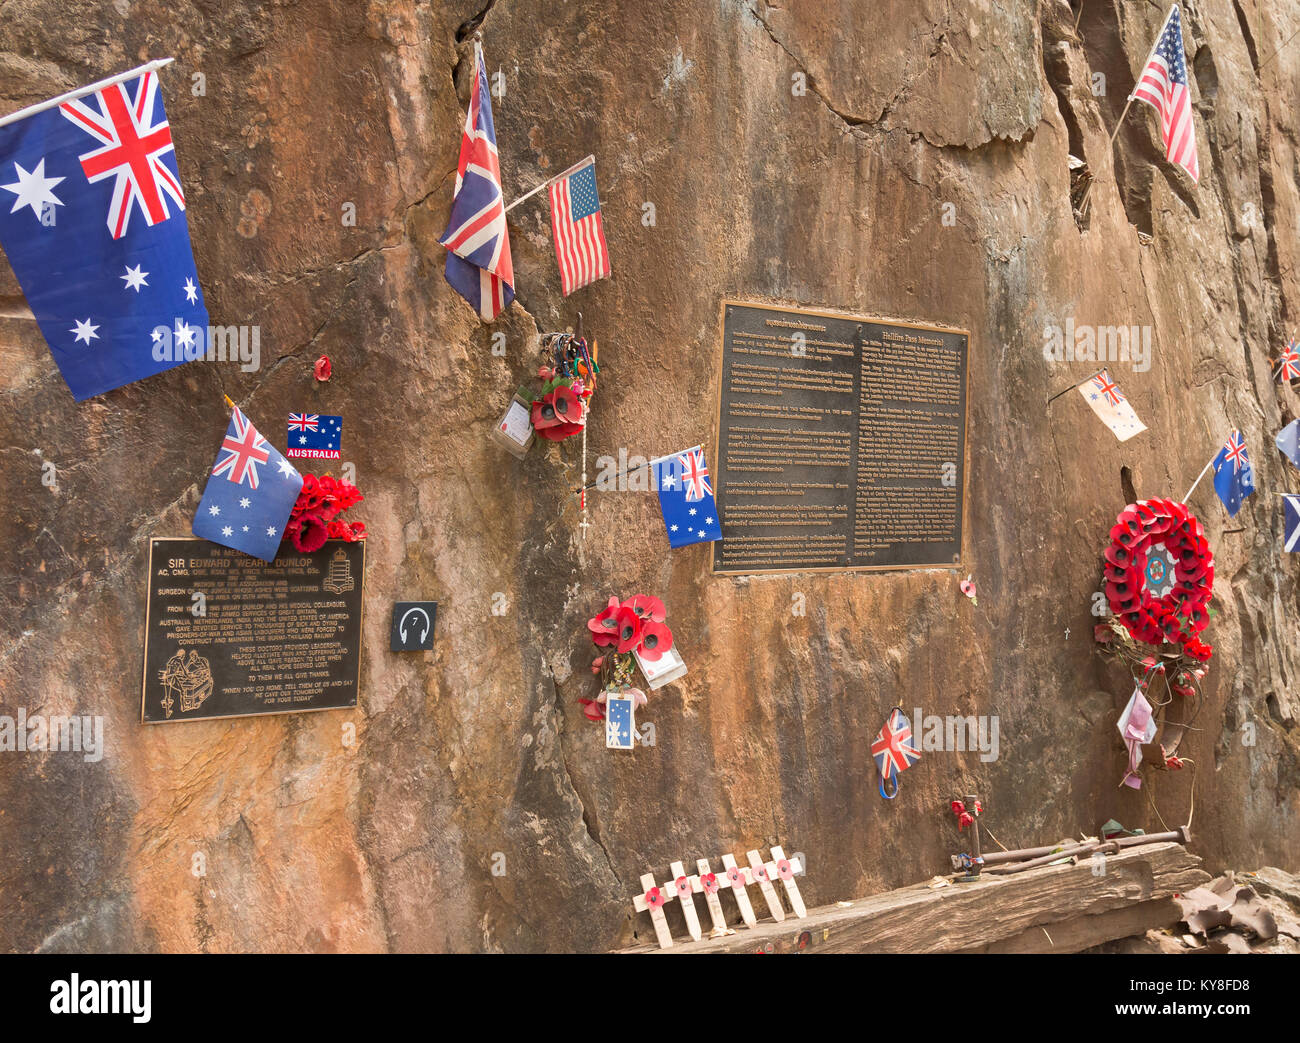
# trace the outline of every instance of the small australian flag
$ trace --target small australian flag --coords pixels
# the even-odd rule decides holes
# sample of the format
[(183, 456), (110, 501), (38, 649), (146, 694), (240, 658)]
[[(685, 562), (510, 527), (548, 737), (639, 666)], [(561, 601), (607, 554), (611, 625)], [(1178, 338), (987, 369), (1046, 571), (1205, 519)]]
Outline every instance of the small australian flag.
[(303, 485), (303, 478), (295, 468), (265, 440), (240, 410), (236, 407), (192, 524), (195, 535), (270, 562), (275, 558), (283, 537), (285, 526)]
[(0, 242), (67, 385), (78, 402), (203, 355), (208, 319), (193, 257), (176, 154), (155, 67), (145, 66), (135, 75), (86, 90), (0, 128)]
[(342, 417), (307, 413), (289, 413), (286, 455), (291, 458), (340, 459)]
[(1254, 492), (1253, 469), (1240, 431), (1234, 430), (1213, 461), (1215, 489), (1231, 517), (1237, 514), (1245, 498)]
[(651, 462), (661, 509), (671, 546), (675, 548), (697, 543), (717, 541), (722, 537), (720, 520), (702, 448), (698, 446), (680, 453), (660, 458)]

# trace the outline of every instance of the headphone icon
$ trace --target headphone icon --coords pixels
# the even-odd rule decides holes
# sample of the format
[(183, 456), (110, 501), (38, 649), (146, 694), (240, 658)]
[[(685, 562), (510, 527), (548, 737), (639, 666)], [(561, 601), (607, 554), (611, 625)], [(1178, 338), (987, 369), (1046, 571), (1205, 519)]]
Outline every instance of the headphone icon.
[(403, 615), (399, 623), (399, 634), (404, 645), (408, 643), (407, 632), (407, 621), (412, 615), (417, 614), (424, 620), (416, 643), (423, 643), (430, 631), (431, 625), (428, 615), (422, 608), (414, 607), (407, 610)]

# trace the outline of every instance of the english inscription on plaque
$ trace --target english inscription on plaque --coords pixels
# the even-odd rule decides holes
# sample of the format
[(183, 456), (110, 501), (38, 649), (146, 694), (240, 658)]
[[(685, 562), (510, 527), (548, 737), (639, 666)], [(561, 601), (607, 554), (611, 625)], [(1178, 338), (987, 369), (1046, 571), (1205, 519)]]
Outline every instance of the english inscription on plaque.
[(961, 560), (968, 334), (964, 331), (724, 300), (718, 441), (713, 485), (722, 519), (722, 540), (714, 544), (714, 573), (737, 574), (764, 572), (958, 566)]
[(270, 564), (202, 539), (155, 539), (151, 540), (141, 721), (154, 723), (353, 707), (358, 700), (365, 544), (331, 540), (315, 553), (305, 554), (287, 548)]

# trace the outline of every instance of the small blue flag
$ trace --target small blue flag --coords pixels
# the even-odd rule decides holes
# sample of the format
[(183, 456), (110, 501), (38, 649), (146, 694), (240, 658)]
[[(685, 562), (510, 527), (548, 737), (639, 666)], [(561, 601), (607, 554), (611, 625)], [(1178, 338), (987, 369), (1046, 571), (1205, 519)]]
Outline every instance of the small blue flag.
[(138, 75), (50, 106), (0, 128), (0, 242), (64, 378), (78, 402), (203, 355), (208, 319), (194, 264), (176, 155), (155, 69), (146, 66)]
[(1283, 494), (1285, 523), (1284, 550), (1290, 552), (1300, 551), (1300, 496)]
[(722, 537), (720, 521), (702, 448), (697, 447), (651, 461), (656, 489), (671, 546), (675, 548), (696, 543), (717, 541)]
[(301, 413), (289, 413), (286, 455), (291, 458), (340, 459), (342, 417), (326, 415)]
[(1240, 432), (1235, 429), (1213, 461), (1215, 489), (1231, 516), (1236, 516), (1244, 499), (1254, 492), (1253, 469)]
[(1280, 431), (1275, 440), (1278, 448), (1294, 465), (1300, 468), (1300, 420), (1294, 420)]
[(234, 408), (230, 424), (197, 510), (192, 527), (195, 535), (271, 562), (278, 552), (287, 522), (303, 485), (303, 478), (291, 464), (266, 441), (238, 408)]

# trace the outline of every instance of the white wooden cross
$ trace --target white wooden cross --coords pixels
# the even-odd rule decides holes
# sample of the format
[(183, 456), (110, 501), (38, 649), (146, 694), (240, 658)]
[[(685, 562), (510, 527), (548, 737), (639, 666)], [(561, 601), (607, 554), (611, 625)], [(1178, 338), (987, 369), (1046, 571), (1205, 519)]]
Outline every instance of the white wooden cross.
[(738, 866), (734, 857), (730, 854), (725, 854), (720, 857), (726, 873), (725, 880), (725, 885), (733, 888), (733, 892), (741, 912), (744, 922), (750, 927), (756, 926), (756, 916), (746, 890), (746, 886), (753, 882), (750, 872), (747, 868)]
[(785, 917), (785, 911), (775, 890), (772, 885), (769, 872), (758, 851), (750, 850), (747, 854), (751, 872), (754, 879), (759, 885), (773, 917), (778, 921), (783, 921)]
[[(702, 932), (693, 896), (694, 893), (700, 893), (704, 890), (699, 876), (687, 877), (682, 861), (674, 861), (670, 866), (673, 881), (671, 886), (675, 891), (684, 915), (689, 933), (696, 942), (702, 939)], [(665, 890), (671, 885), (665, 884)]]
[(697, 859), (698, 878), (703, 888), (713, 925), (712, 937), (736, 933), (727, 926), (719, 895), (719, 891), (726, 877), (720, 878), (713, 874), (708, 859)]
[(787, 860), (781, 846), (772, 846), (770, 850), (773, 860), (766, 866), (769, 876), (781, 878), (794, 912), (801, 919), (808, 915), (794, 875), (801, 871), (802, 867), (798, 858)]
[(656, 887), (653, 875), (643, 874), (639, 879), (645, 893), (633, 897), (634, 907), (638, 912), (649, 911), (660, 948), (672, 947), (673, 942), (663, 910), (664, 903), (675, 897), (672, 888), (666, 887), (662, 889)]

